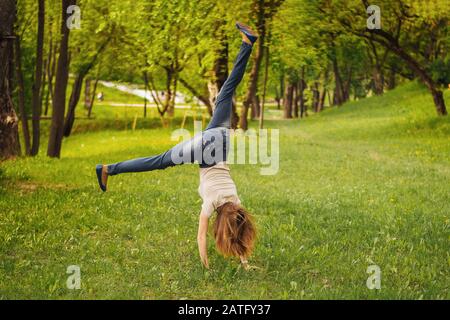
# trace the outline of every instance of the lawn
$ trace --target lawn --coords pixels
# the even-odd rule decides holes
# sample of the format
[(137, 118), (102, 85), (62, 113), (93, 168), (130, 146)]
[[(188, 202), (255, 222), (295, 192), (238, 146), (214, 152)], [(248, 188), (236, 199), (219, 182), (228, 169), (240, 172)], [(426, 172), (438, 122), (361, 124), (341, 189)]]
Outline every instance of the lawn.
[[(232, 165), (232, 173), (244, 205), (254, 214), (258, 229), (258, 241), (251, 263), (261, 268), (247, 273), (241, 269), (236, 260), (225, 259), (216, 252), (211, 237), (209, 242), (210, 270), (203, 269), (198, 258), (196, 239), (198, 215), (201, 202), (197, 193), (198, 171), (195, 165), (171, 168), (165, 171), (115, 176), (110, 179), (110, 192), (100, 193), (94, 174), (95, 165), (158, 153), (173, 145), (170, 135), (177, 122), (170, 128), (123, 130), (106, 126), (104, 130), (82, 130), (82, 124), (75, 134), (64, 141), (61, 159), (48, 159), (44, 149), (37, 158), (22, 158), (2, 163), (0, 174), (0, 299), (27, 298), (50, 299), (183, 299), (189, 298), (260, 299), (433, 299), (449, 299), (450, 267), (449, 245), (450, 199), (450, 117), (436, 117), (430, 94), (416, 83), (410, 83), (382, 96), (349, 103), (300, 120), (275, 120), (266, 122), (266, 127), (280, 129), (280, 170), (276, 176), (259, 175), (260, 165)], [(66, 268), (77, 264), (81, 271), (81, 290), (68, 290)], [(366, 285), (370, 264), (381, 268), (381, 290), (369, 290)], [(446, 91), (446, 102), (450, 108), (450, 93)]]

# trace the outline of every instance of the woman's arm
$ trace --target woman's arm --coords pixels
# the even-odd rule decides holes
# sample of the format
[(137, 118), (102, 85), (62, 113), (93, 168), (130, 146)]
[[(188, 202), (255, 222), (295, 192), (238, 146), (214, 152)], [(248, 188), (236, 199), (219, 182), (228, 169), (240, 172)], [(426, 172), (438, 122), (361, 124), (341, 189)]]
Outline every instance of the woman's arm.
[(209, 268), (209, 265), (207, 253), (207, 240), (208, 220), (209, 220), (207, 216), (202, 214), (200, 214), (199, 222), (197, 239), (200, 257), (202, 264), (207, 268)]

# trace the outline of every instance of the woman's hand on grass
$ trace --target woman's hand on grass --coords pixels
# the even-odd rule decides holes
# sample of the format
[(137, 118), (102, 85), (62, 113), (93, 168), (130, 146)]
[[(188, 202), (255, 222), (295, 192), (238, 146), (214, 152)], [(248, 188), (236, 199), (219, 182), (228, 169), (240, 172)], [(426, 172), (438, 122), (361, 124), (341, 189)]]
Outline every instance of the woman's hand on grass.
[(206, 269), (209, 269), (209, 263), (208, 258), (206, 253), (205, 251), (204, 255), (200, 254), (201, 261), (203, 265)]
[(252, 265), (249, 264), (246, 258), (241, 256), (240, 258), (241, 262), (241, 266), (247, 271), (260, 269), (262, 268)]
[(247, 263), (246, 264), (242, 264), (242, 266), (246, 271), (257, 270), (261, 269), (262, 268), (252, 265), (251, 265)]
[(200, 259), (202, 263), (205, 268), (209, 269), (209, 263), (207, 254), (207, 250), (206, 237), (198, 237), (198, 245), (199, 249)]

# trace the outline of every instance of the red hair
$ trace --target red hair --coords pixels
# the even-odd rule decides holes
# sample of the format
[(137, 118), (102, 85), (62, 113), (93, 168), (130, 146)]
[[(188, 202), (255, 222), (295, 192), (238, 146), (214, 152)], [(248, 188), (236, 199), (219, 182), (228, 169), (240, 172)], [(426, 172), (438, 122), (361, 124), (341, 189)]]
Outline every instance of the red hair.
[(250, 256), (253, 249), (256, 236), (256, 231), (252, 216), (241, 206), (231, 202), (227, 202), (217, 209), (217, 217), (214, 223), (214, 234), (217, 249), (225, 256), (246, 257)]

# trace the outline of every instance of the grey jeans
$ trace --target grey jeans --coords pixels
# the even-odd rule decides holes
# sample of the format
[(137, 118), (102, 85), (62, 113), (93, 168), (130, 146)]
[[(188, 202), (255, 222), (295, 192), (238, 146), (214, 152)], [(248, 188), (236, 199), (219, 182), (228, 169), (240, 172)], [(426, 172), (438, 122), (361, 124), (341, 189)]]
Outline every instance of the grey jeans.
[(241, 81), (245, 72), (246, 66), (252, 50), (252, 45), (243, 42), (234, 64), (233, 69), (221, 89), (216, 99), (214, 112), (210, 122), (205, 130), (190, 140), (182, 142), (165, 152), (158, 155), (147, 157), (134, 159), (108, 165), (108, 175), (114, 175), (129, 172), (139, 172), (156, 170), (182, 164), (198, 162), (201, 167), (210, 167), (221, 161), (225, 161), (229, 147), (229, 134), (233, 95), (236, 88)]

